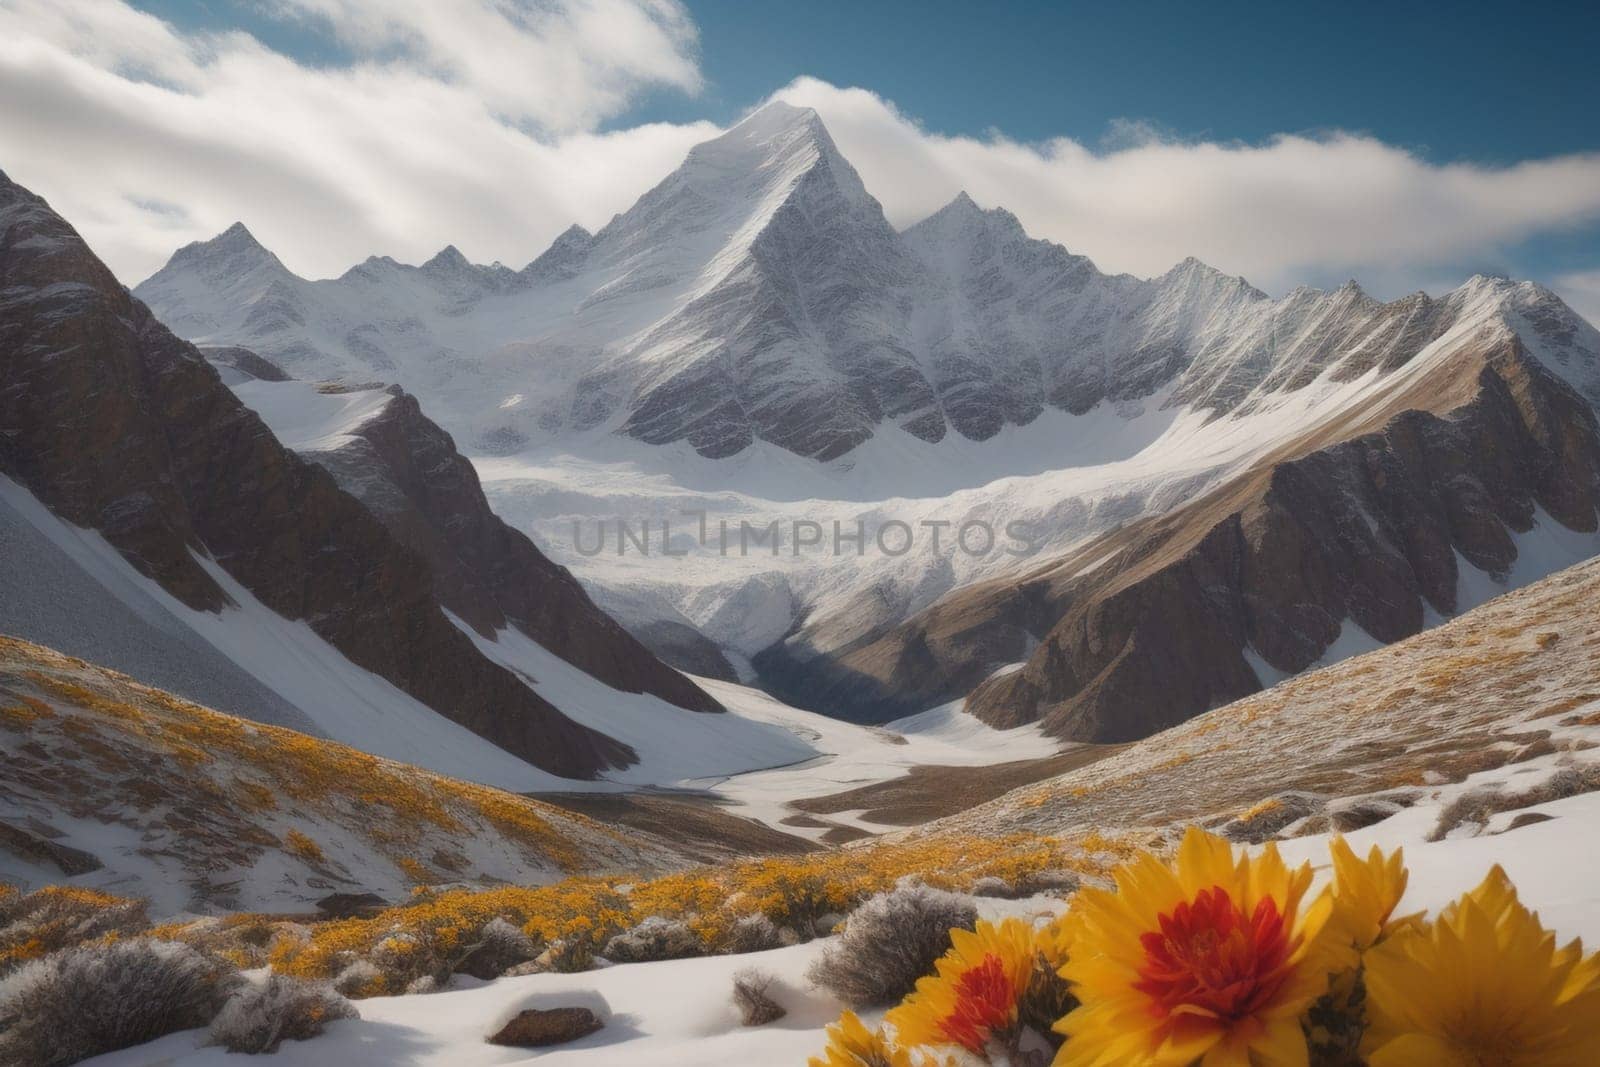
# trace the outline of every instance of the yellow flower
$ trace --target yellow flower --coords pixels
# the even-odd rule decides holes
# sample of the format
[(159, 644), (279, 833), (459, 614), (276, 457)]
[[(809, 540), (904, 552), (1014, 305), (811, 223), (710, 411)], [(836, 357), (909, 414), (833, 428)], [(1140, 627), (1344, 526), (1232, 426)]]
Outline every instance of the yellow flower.
[(1555, 938), (1519, 900), (1503, 870), (1497, 865), (1477, 888), (1445, 909), (1436, 921), (1390, 938), (1366, 955), (1366, 979), (1371, 1025), (1362, 1046), (1372, 1067), (1399, 1067), (1423, 1063), (1449, 1067), (1589, 1067), (1600, 1062), (1600, 957), (1584, 957), (1578, 940), (1558, 949)]
[(1357, 952), (1364, 952), (1397, 929), (1413, 924), (1418, 916), (1390, 919), (1406, 889), (1408, 878), (1401, 848), (1386, 856), (1376, 845), (1371, 848), (1365, 861), (1359, 858), (1343, 837), (1337, 837), (1329, 844), (1334, 872), (1331, 924), (1337, 925)]
[(909, 1054), (888, 1044), (880, 1032), (869, 1031), (853, 1012), (845, 1010), (837, 1023), (827, 1027), (828, 1043), (821, 1057), (813, 1057), (808, 1060), (808, 1067), (912, 1067)]
[(908, 1046), (956, 1045), (981, 1055), (993, 1037), (1012, 1038), (1017, 1027), (1018, 1005), (1027, 988), (1035, 957), (1032, 925), (1013, 917), (996, 924), (981, 920), (974, 931), (956, 929), (951, 932), (952, 947), (936, 963), (936, 974), (919, 980), (915, 991), (886, 1015), (886, 1022), (893, 1026), (898, 1043)]
[(1205, 1067), (1303, 1065), (1309, 1056), (1299, 1017), (1328, 987), (1329, 972), (1337, 970), (1326, 929), (1332, 905), (1327, 894), (1304, 903), (1313, 876), (1309, 864), (1290, 870), (1271, 844), (1255, 857), (1236, 858), (1228, 841), (1191, 827), (1171, 866), (1146, 852), (1115, 873), (1117, 891), (1082, 889), (1069, 916), (1071, 957), (1062, 971), (1081, 1002), (1056, 1027), (1068, 1037), (1054, 1061), (1060, 1067), (1114, 1066), (1177, 1067), (1203, 1061)]

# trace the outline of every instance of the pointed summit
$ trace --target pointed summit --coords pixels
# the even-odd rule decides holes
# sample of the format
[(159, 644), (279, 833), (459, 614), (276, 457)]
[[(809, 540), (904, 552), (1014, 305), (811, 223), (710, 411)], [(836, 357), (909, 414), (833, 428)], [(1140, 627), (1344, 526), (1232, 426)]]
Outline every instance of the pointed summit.
[(771, 101), (736, 124), (720, 136), (695, 146), (690, 152), (682, 170), (704, 165), (719, 169), (751, 166), (772, 167), (794, 162), (813, 163), (820, 159), (835, 160), (853, 173), (838, 151), (817, 112), (810, 107), (797, 107), (781, 101)]
[(236, 222), (209, 240), (193, 242), (178, 249), (164, 267), (151, 280), (158, 278), (175, 268), (203, 270), (220, 276), (233, 276), (263, 268), (285, 270), (276, 256), (259, 242), (243, 222)]
[(808, 130), (827, 134), (818, 113), (811, 107), (793, 105), (780, 100), (773, 100), (758, 108), (730, 129), (729, 133), (742, 132), (747, 135), (768, 135), (797, 130)]
[(432, 273), (455, 273), (465, 268), (469, 268), (471, 264), (455, 245), (449, 244), (422, 265), (420, 269), (425, 272)]
[(574, 224), (559, 235), (546, 250), (522, 269), (521, 274), (529, 279), (540, 280), (571, 277), (579, 270), (594, 240), (594, 236), (582, 226)]
[(860, 218), (871, 228), (888, 230), (880, 205), (869, 195), (855, 170), (837, 149), (816, 111), (773, 100), (718, 136), (693, 147), (679, 167), (595, 235), (591, 253), (607, 263), (621, 263), (642, 252), (656, 256), (691, 234), (718, 234), (717, 240), (748, 246), (795, 197), (805, 198), (807, 215)]
[(985, 209), (976, 203), (964, 189), (937, 211), (906, 229), (903, 235), (914, 244), (931, 253), (930, 243), (948, 242), (997, 241), (1006, 243), (1031, 240), (1015, 215), (1002, 208)]

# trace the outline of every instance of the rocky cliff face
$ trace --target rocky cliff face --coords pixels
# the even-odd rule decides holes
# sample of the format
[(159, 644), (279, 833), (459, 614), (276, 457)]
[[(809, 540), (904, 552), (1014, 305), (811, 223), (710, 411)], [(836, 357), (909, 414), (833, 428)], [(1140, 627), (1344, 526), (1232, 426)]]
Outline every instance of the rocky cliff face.
[(692, 711), (721, 711), (720, 705), (684, 676), (667, 667), (593, 603), (570, 573), (544, 556), (528, 538), (499, 519), (490, 509), (472, 465), (456, 451), (452, 438), (424, 415), (417, 400), (397, 387), (389, 387), (391, 398), (375, 415), (360, 422), (337, 448), (309, 452), (305, 455), (334, 475), (340, 486), (369, 506), (399, 542), (424, 557), (431, 566), (434, 594), (440, 603), (487, 638), (512, 625), (558, 656), (617, 690), (651, 694)]
[[(1600, 433), (1591, 404), (1529, 354), (1518, 337), (1503, 329), (1485, 333), (1474, 355), (1459, 357), (1382, 400), (1340, 439), (1291, 441), (1256, 469), (1173, 512), (1132, 523), (1019, 580), (984, 583), (958, 591), (909, 621), (832, 659), (798, 660), (775, 650), (757, 662), (786, 693), (811, 688), (814, 700), (838, 702), (863, 718), (890, 718), (968, 693), (967, 709), (997, 727), (1041, 720), (1053, 735), (1072, 740), (1123, 741), (1140, 738), (1264, 687), (1258, 665), (1288, 675), (1318, 663), (1352, 623), (1380, 643), (1417, 633), (1429, 618), (1456, 612), (1463, 565), (1505, 575), (1518, 559), (1517, 537), (1541, 522), (1592, 534), (1600, 505)], [(1019, 668), (995, 674), (995, 666), (1016, 661)]]
[(541, 768), (584, 777), (631, 760), (627, 748), (564, 717), (509, 672), (487, 661), (441, 612), (427, 558), (407, 547), (327, 473), (284, 448), (254, 413), (240, 404), (194, 347), (172, 335), (112, 277), (71, 228), (40, 199), (0, 176), (0, 458), (0, 471), (19, 482), (62, 518), (102, 533), (134, 566), (192, 608), (216, 612), (230, 600), (196, 558), (206, 554), (273, 611), (305, 622), (352, 662), (390, 681), (431, 708)]

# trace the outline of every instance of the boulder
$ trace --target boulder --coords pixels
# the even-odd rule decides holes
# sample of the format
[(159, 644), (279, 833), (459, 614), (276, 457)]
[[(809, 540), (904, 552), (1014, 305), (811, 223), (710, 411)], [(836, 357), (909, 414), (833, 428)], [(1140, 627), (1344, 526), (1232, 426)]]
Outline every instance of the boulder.
[(593, 1011), (584, 1007), (558, 1007), (549, 1009), (526, 1009), (519, 1012), (487, 1039), (489, 1043), (506, 1046), (530, 1048), (564, 1044), (602, 1029), (603, 1023)]

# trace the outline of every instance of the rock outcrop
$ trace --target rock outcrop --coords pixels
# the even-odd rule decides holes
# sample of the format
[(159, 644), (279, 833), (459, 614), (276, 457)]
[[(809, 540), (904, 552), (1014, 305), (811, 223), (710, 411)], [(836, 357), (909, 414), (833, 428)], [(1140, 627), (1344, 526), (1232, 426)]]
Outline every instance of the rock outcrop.
[(507, 525), (490, 508), (472, 464), (459, 454), (451, 437), (424, 414), (417, 400), (397, 387), (388, 388), (393, 398), (379, 412), (351, 429), (346, 442), (336, 449), (307, 453), (308, 458), (332, 472), (340, 486), (365, 503), (401, 543), (426, 558), (431, 567), (434, 593), (439, 602), (487, 638), (512, 625), (552, 652), (617, 690), (649, 693), (692, 711), (721, 711), (721, 706), (684, 676), (671, 669), (594, 604), (571, 574), (545, 557), (527, 536)]

